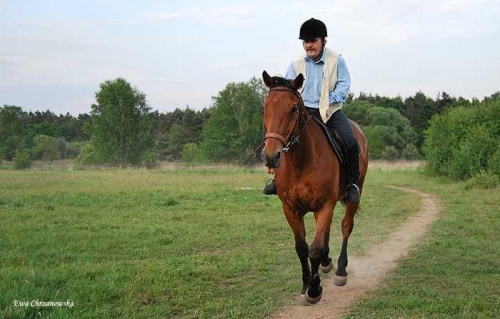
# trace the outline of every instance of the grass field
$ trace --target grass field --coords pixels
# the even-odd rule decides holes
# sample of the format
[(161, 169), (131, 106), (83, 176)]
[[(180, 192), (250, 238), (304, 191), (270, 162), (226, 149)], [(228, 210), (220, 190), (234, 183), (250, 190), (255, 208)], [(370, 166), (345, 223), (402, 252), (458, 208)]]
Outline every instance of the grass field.
[[(262, 195), (260, 190), (267, 176), (262, 169), (218, 168), (205, 167), (150, 171), (142, 170), (62, 170), (0, 171), (0, 304), (5, 318), (37, 317), (66, 318), (154, 318), (158, 317), (213, 318), (261, 318), (273, 312), (299, 293), (301, 285), (300, 265), (294, 251), (293, 237), (282, 214), (279, 199)], [(373, 294), (373, 298), (358, 305), (352, 314), (352, 318), (427, 317), (493, 317), (499, 314), (499, 201), (495, 190), (464, 190), (463, 185), (422, 176), (412, 168), (401, 170), (382, 167), (370, 170), (363, 198), (363, 210), (357, 217), (349, 248), (351, 254), (361, 254), (372, 244), (383, 240), (388, 233), (419, 208), (419, 199), (414, 195), (383, 187), (390, 184), (414, 187), (437, 195), (446, 208), (426, 241), (404, 262), (386, 288)], [(15, 303), (33, 301), (73, 301), (74, 307), (21, 307)], [(331, 246), (335, 259), (340, 247), (340, 222), (343, 207), (338, 206)], [(308, 216), (308, 229), (312, 232), (313, 218)], [(238, 186), (256, 189), (238, 191)]]

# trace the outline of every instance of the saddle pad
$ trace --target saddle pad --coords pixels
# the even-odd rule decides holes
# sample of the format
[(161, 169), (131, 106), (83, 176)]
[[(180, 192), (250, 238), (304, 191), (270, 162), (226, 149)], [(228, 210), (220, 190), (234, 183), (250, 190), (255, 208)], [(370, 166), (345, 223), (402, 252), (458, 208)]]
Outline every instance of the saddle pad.
[(335, 131), (335, 136), (332, 137), (330, 131), (322, 121), (314, 116), (313, 115), (314, 120), (319, 124), (326, 136), (329, 143), (338, 159), (339, 159), (341, 166), (345, 166), (347, 162), (346, 156), (347, 156), (346, 148), (341, 138), (337, 131)]

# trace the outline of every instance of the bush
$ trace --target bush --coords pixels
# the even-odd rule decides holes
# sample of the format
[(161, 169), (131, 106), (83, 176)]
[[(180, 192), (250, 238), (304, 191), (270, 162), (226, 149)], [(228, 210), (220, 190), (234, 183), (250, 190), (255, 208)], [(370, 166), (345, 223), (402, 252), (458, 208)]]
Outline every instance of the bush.
[(101, 162), (99, 159), (98, 155), (92, 142), (87, 142), (82, 148), (79, 154), (76, 159), (79, 162), (83, 164), (89, 165), (96, 164), (100, 164)]
[(466, 182), (465, 187), (466, 190), (473, 188), (489, 189), (493, 189), (496, 188), (499, 182), (499, 178), (498, 175), (494, 175), (490, 173), (481, 170), (480, 174), (477, 175)]
[(33, 140), (34, 144), (33, 155), (34, 159), (39, 160), (47, 160), (51, 161), (59, 159), (58, 148), (58, 140), (52, 137), (44, 135), (36, 135)]
[(159, 165), (159, 155), (157, 152), (150, 150), (148, 151), (147, 151), (143, 154), (141, 162), (146, 168), (151, 169), (157, 168)]
[(363, 130), (368, 140), (370, 158), (377, 159), (387, 159), (391, 160), (398, 159), (402, 157), (415, 157), (418, 153), (417, 149), (414, 145), (416, 140), (416, 134), (412, 128), (408, 119), (403, 116), (395, 109), (380, 107), (365, 101), (355, 101), (343, 107), (344, 113), (359, 124), (363, 126)]
[(86, 142), (68, 142), (66, 148), (66, 158), (71, 159), (77, 158), (81, 151), (84, 146), (85, 146)]
[(425, 133), (424, 151), (427, 159), (426, 169), (430, 174), (447, 176), (456, 179), (464, 180), (477, 175), (482, 171), (496, 175), (500, 174), (500, 141), (498, 137), (500, 133), (500, 123), (498, 119), (500, 115), (500, 100), (486, 100), (472, 107), (459, 107), (449, 110), (445, 113), (432, 118), (428, 129)]
[(31, 167), (31, 162), (32, 164), (31, 157), (31, 153), (29, 149), (25, 149), (21, 151), (16, 151), (13, 161), (14, 168), (19, 170), (23, 169), (27, 169)]
[(408, 160), (414, 160), (419, 158), (420, 156), (419, 152), (417, 148), (414, 144), (407, 144), (403, 150), (401, 156), (402, 154), (402, 158)]
[(395, 160), (399, 158), (399, 155), (397, 150), (394, 146), (390, 145), (386, 145), (388, 146), (385, 146), (384, 150), (382, 153), (382, 159), (389, 160)]
[(201, 162), (202, 160), (202, 152), (201, 150), (196, 143), (188, 143), (183, 146), (182, 155), (181, 157), (183, 162), (190, 162), (188, 163), (197, 162)]

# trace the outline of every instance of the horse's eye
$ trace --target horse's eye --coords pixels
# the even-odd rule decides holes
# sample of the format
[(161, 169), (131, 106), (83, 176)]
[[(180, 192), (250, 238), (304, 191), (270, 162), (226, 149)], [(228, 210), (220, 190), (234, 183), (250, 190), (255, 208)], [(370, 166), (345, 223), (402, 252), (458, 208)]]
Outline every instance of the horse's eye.
[(291, 109), (291, 112), (290, 113), (292, 114), (297, 112), (298, 111), (298, 107), (297, 106), (293, 106)]

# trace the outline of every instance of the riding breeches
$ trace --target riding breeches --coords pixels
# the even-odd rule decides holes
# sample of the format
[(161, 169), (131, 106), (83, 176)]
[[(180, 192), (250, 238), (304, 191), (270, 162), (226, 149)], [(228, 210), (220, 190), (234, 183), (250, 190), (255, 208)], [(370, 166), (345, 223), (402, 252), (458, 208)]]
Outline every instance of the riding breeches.
[[(325, 123), (328, 129), (332, 132), (336, 130), (344, 142), (347, 149), (350, 150), (354, 148), (359, 152), (357, 141), (353, 131), (346, 116), (342, 112), (340, 109), (331, 116), (329, 120)], [(306, 107), (309, 114), (321, 120), (319, 109)]]

